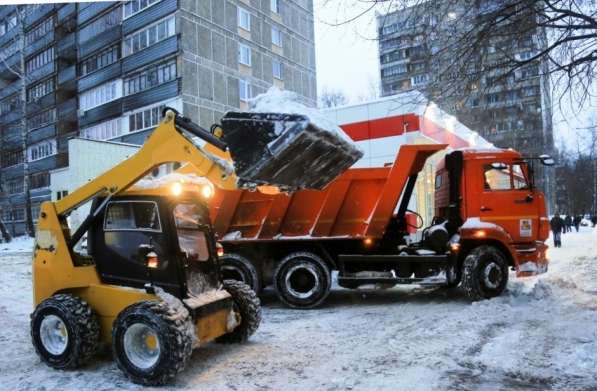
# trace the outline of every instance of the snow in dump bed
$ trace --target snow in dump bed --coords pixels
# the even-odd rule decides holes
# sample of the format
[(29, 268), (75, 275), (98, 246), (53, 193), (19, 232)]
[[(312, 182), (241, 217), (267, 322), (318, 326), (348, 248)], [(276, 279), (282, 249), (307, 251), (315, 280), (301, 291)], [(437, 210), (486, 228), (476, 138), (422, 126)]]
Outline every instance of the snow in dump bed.
[(134, 188), (141, 189), (155, 189), (170, 185), (176, 182), (204, 186), (204, 185), (213, 186), (210, 180), (204, 177), (201, 177), (194, 174), (189, 174), (171, 173), (160, 177), (152, 179), (143, 179), (138, 181), (134, 186)]
[(352, 139), (335, 123), (326, 118), (318, 109), (308, 107), (299, 102), (299, 98), (296, 93), (289, 91), (283, 91), (273, 85), (267, 92), (259, 95), (249, 101), (249, 107), (250, 111), (260, 113), (278, 113), (295, 114), (307, 116), (312, 124), (323, 130), (333, 134), (356, 147)]

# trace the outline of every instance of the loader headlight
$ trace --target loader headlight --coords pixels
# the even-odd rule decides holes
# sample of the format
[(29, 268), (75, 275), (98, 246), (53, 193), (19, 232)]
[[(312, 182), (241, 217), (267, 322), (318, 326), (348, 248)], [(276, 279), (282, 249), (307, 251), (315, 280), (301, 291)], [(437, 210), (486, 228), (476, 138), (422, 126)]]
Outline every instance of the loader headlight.
[(201, 190), (201, 193), (204, 198), (211, 198), (214, 194), (214, 190), (212, 186), (208, 185), (204, 185)]
[(182, 189), (182, 184), (178, 182), (174, 182), (176, 183), (172, 184), (171, 191), (174, 196), (178, 196), (182, 193), (183, 187)]

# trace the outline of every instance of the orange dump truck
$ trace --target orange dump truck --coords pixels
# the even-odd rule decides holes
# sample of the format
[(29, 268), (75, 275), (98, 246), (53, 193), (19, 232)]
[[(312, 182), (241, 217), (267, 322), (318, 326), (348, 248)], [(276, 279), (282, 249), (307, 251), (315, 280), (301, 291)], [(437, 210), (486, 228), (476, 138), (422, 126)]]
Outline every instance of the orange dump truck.
[(303, 190), (294, 193), (270, 195), (248, 190), (228, 191), (218, 190), (211, 205), (211, 216), (224, 252), (221, 258), (224, 277), (245, 281), (258, 292), (265, 286), (272, 285), (280, 299), (289, 306), (299, 308), (313, 308), (325, 300), (332, 286), (331, 271), (338, 270), (337, 284), (345, 288), (389, 287), (399, 284), (412, 284), (454, 286), (461, 284), (467, 295), (474, 300), (498, 296), (504, 289), (508, 279), (508, 269), (513, 268), (518, 276), (534, 275), (547, 270), (546, 245), (549, 227), (543, 194), (533, 186), (532, 167), (534, 160), (547, 165), (552, 164), (550, 157), (524, 158), (516, 151), (499, 149), (477, 150), (456, 150), (446, 154), (437, 166), (435, 185), (435, 217), (431, 225), (422, 231), (421, 240), (412, 242), (407, 235), (409, 227), (408, 206), (418, 174), (430, 156), (443, 149), (447, 145), (403, 145), (390, 167), (349, 169), (321, 191)]

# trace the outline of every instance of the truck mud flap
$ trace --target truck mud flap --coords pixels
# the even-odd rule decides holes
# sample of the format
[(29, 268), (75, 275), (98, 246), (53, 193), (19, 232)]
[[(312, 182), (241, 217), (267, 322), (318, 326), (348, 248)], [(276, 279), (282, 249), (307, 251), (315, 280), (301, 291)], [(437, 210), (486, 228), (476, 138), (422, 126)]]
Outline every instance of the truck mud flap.
[(362, 153), (354, 145), (331, 130), (323, 129), (310, 122), (308, 117), (301, 115), (273, 113), (228, 112), (221, 120), (223, 135), (222, 140), (227, 144), (235, 166), (235, 172), (241, 182), (260, 185), (267, 184), (289, 189), (322, 189), (362, 157)]

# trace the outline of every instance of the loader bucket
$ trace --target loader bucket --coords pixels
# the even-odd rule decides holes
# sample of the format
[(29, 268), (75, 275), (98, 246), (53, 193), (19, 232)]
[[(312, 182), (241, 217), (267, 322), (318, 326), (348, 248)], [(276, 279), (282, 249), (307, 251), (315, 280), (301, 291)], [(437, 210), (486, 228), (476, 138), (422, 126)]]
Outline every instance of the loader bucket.
[(306, 188), (311, 189), (321, 189), (355, 163), (363, 155), (356, 147), (331, 130), (322, 129), (310, 122), (308, 116), (292, 114), (270, 113), (229, 112), (222, 118), (223, 140), (227, 144), (235, 166), (236, 175), (241, 181), (260, 185), (268, 184), (290, 189)]

